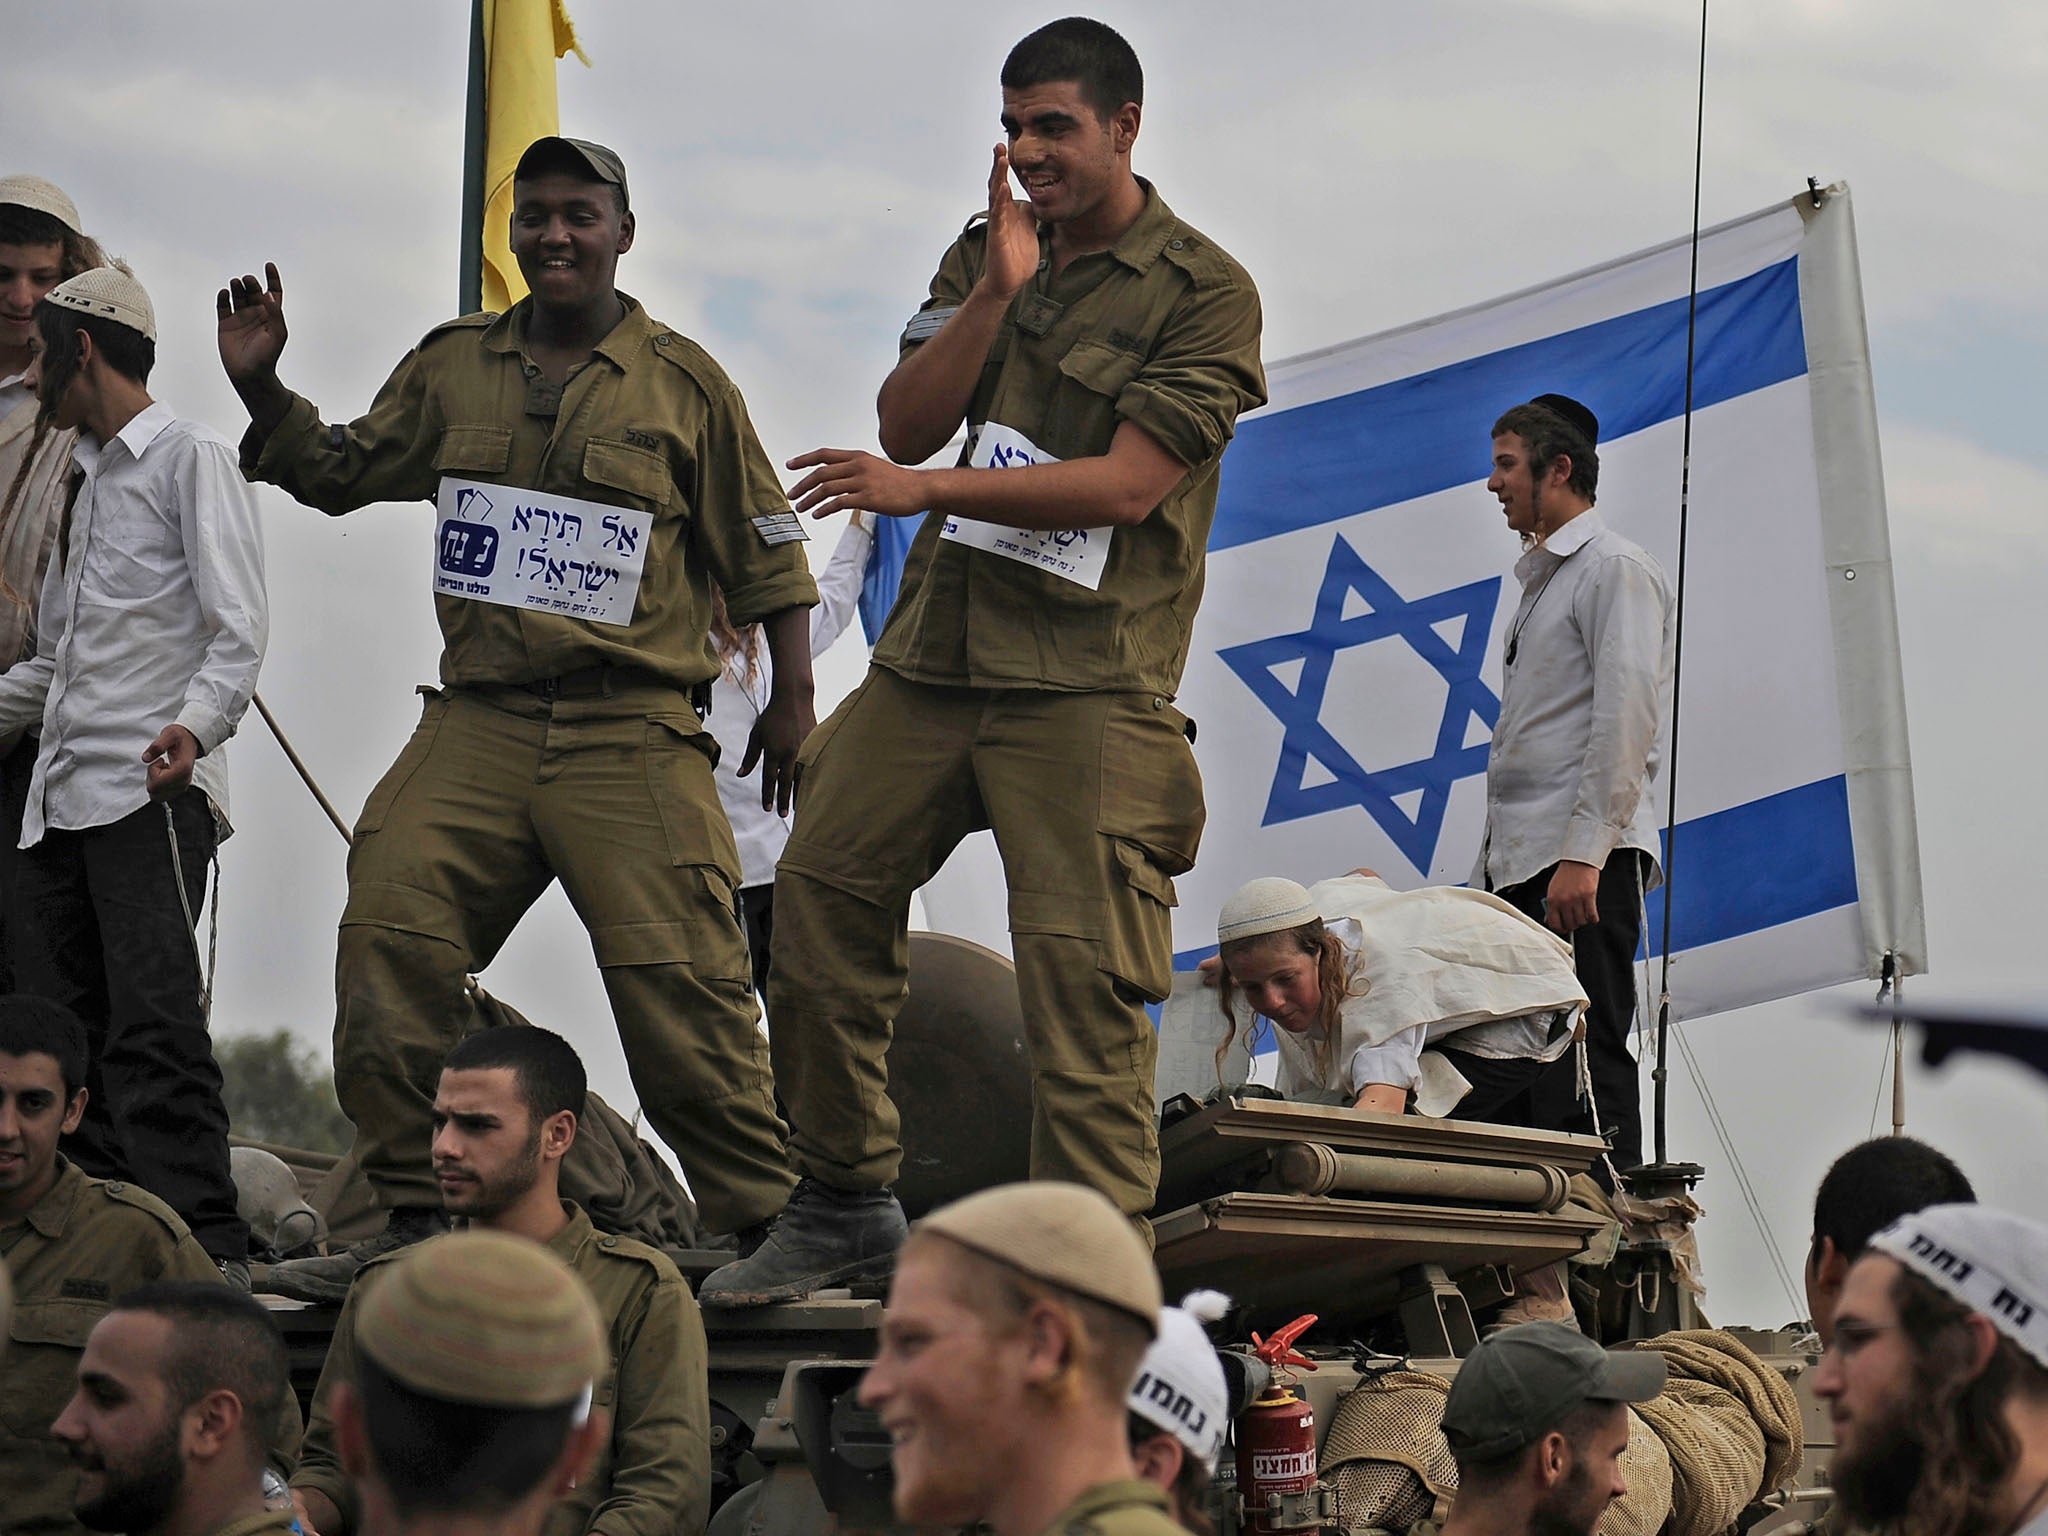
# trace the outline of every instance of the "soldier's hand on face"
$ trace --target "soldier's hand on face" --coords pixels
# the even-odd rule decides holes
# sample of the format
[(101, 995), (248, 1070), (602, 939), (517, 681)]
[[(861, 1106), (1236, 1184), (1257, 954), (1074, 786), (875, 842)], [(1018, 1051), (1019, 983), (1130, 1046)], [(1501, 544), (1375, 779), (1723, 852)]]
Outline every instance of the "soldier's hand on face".
[(787, 461), (786, 468), (811, 470), (789, 493), (796, 510), (821, 518), (843, 510), (858, 509), (889, 516), (913, 516), (927, 510), (921, 474), (869, 453), (823, 447)]
[(994, 163), (989, 183), (989, 200), (985, 269), (981, 281), (1004, 300), (1019, 292), (1035, 273), (1040, 257), (1036, 218), (1029, 203), (1012, 197), (1009, 178), (1010, 168), (1007, 146), (999, 145), (994, 148)]
[(1545, 920), (1552, 929), (1567, 936), (1579, 928), (1598, 922), (1597, 893), (1600, 871), (1597, 867), (1576, 861), (1561, 861), (1547, 890)]
[(274, 263), (266, 263), (264, 281), (249, 274), (232, 280), (216, 294), (218, 351), (229, 379), (237, 385), (266, 378), (274, 372), (287, 340), (280, 273)]
[(797, 754), (816, 723), (816, 715), (808, 697), (771, 688), (771, 698), (757, 719), (738, 770), (739, 776), (749, 775), (758, 761), (762, 767), (762, 807), (785, 816), (791, 811), (800, 773)]
[(161, 800), (189, 786), (200, 751), (196, 737), (184, 726), (172, 722), (163, 729), (141, 756), (147, 767), (147, 789), (151, 799)]

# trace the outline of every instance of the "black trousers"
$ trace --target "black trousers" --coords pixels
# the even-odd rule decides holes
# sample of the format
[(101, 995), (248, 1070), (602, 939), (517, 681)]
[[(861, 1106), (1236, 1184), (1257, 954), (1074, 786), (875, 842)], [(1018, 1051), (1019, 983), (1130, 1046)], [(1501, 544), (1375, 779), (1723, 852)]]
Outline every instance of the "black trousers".
[(91, 1176), (131, 1180), (161, 1198), (183, 1218), (203, 1247), (216, 1258), (248, 1258), (248, 1228), (239, 1215), (231, 1173), (222, 1083), (200, 1001), (201, 976), (192, 933), (181, 907), (166, 830), (166, 802), (175, 828), (187, 902), (198, 913), (218, 835), (212, 810), (202, 792), (188, 789), (164, 803), (151, 803), (109, 825), (78, 831), (49, 830), (23, 857), (19, 874), (15, 963), (20, 989), (62, 1002), (85, 1020), (89, 1047), (88, 1100), (81, 1126), (64, 1144), (65, 1153)]
[(17, 990), (12, 954), (18, 877), (23, 855), (19, 848), (28, 790), (39, 746), (37, 737), (25, 734), (10, 751), (0, 758), (0, 996)]
[(1483, 1057), (1447, 1046), (1433, 1047), (1471, 1083), (1471, 1090), (1450, 1113), (1450, 1119), (1546, 1130), (1565, 1130), (1563, 1123), (1551, 1123), (1538, 1118), (1547, 1109), (1557, 1108), (1539, 1100), (1536, 1090), (1552, 1064), (1528, 1059), (1502, 1059)]
[(769, 966), (773, 920), (773, 882), (744, 887), (739, 892), (740, 912), (744, 933), (749, 950), (754, 990), (765, 1000)]
[[(1616, 848), (1601, 870), (1596, 897), (1598, 920), (1571, 933), (1578, 976), (1590, 999), (1586, 1022), (1587, 1059), (1600, 1129), (1609, 1136), (1615, 1168), (1625, 1170), (1640, 1165), (1642, 1142), (1639, 1069), (1629, 1041), (1636, 999), (1633, 964), (1641, 935), (1642, 891), (1647, 856), (1638, 850)], [(1574, 1051), (1549, 1064), (1532, 1093), (1537, 1126), (1591, 1134), (1594, 1129), (1593, 1113), (1579, 1101)], [(1528, 881), (1499, 890), (1496, 895), (1540, 922), (1554, 865)]]

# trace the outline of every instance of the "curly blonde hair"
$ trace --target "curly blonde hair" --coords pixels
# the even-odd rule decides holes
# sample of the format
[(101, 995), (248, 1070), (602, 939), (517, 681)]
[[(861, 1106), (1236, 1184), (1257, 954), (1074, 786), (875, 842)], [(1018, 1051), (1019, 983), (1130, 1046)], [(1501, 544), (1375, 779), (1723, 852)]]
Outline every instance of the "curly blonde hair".
[(1222, 1065), (1239, 1029), (1236, 1012), (1237, 988), (1229, 966), (1232, 959), (1271, 945), (1282, 945), (1315, 960), (1320, 992), (1314, 1053), (1318, 1075), (1327, 1074), (1330, 1045), (1338, 1036), (1342, 1005), (1349, 999), (1364, 996), (1371, 985), (1344, 942), (1318, 917), (1294, 928), (1227, 941), (1220, 946), (1221, 972), (1218, 978), (1219, 1002), (1229, 1027), (1215, 1054), (1219, 1086), (1223, 1086)]

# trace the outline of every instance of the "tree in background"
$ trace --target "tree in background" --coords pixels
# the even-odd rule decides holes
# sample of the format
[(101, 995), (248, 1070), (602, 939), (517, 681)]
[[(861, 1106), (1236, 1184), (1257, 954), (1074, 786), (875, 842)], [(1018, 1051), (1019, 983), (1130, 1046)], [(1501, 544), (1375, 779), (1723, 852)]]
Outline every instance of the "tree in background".
[(288, 1030), (280, 1029), (268, 1034), (235, 1034), (215, 1038), (214, 1053), (224, 1078), (223, 1099), (234, 1136), (336, 1154), (349, 1150), (354, 1130), (337, 1102), (330, 1066), (316, 1051), (298, 1043)]

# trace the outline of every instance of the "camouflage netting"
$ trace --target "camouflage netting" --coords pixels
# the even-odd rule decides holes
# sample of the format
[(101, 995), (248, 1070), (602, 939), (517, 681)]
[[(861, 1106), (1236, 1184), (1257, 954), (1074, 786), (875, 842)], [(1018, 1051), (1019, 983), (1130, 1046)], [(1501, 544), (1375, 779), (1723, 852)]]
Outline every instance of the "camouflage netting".
[(1396, 1370), (1364, 1382), (1339, 1402), (1321, 1448), (1319, 1474), (1338, 1489), (1341, 1524), (1349, 1530), (1367, 1526), (1398, 1531), (1427, 1519), (1442, 1520), (1457, 1484), (1457, 1466), (1440, 1427), (1449, 1383), (1425, 1372)]
[[(1803, 1429), (1790, 1384), (1738, 1340), (1720, 1331), (1695, 1329), (1625, 1346), (1664, 1354), (1671, 1377), (1662, 1396), (1630, 1409), (1631, 1437), (1620, 1467), (1630, 1492), (1611, 1506), (1601, 1523), (1601, 1536), (1655, 1536), (1669, 1519), (1668, 1536), (1721, 1536), (1751, 1501), (1788, 1483), (1803, 1459)], [(1458, 1483), (1455, 1462), (1440, 1427), (1449, 1382), (1424, 1373), (1398, 1369), (1364, 1383), (1339, 1402), (1322, 1445), (1319, 1474), (1338, 1488), (1342, 1527), (1400, 1530), (1430, 1519), (1441, 1522)]]
[(1798, 1471), (1803, 1459), (1803, 1429), (1796, 1397), (1786, 1380), (1734, 1337), (1717, 1329), (1671, 1333), (1622, 1347), (1662, 1353), (1671, 1376), (1664, 1394), (1636, 1409), (1669, 1453), (1673, 1488), (1671, 1536), (1714, 1536), (1730, 1527), (1747, 1503), (1786, 1484)]

